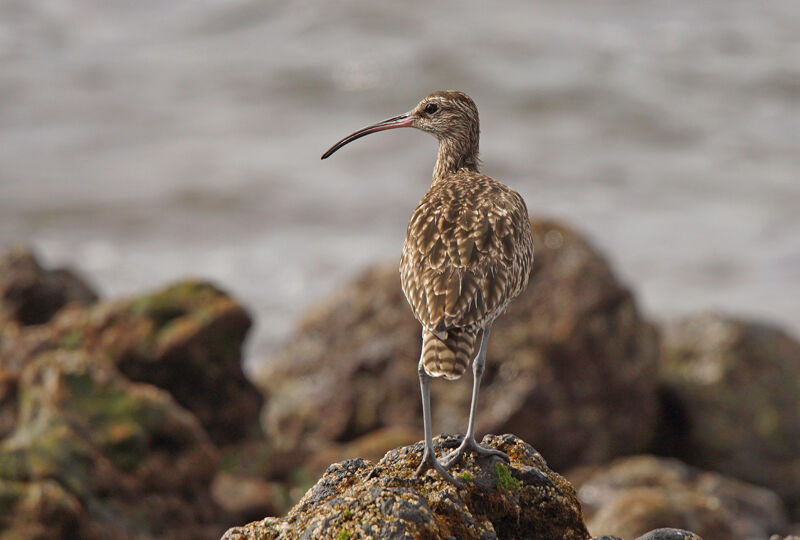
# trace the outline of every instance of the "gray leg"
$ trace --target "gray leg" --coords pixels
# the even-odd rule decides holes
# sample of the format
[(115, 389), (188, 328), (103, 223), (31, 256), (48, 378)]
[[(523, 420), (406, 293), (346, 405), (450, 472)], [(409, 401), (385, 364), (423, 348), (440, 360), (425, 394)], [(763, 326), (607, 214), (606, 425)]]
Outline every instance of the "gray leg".
[(422, 399), (425, 445), (422, 459), (415, 473), (418, 477), (431, 468), (435, 469), (444, 479), (459, 488), (464, 488), (464, 485), (449, 474), (436, 458), (433, 447), (432, 438), (430, 402), (430, 381), (431, 377), (425, 372), (422, 362), (422, 357), (420, 359), (418, 370)]
[(468, 428), (462, 443), (456, 450), (446, 456), (443, 463), (445, 468), (453, 467), (463, 456), (465, 452), (470, 451), (476, 454), (484, 456), (497, 456), (508, 461), (509, 459), (506, 454), (498, 450), (480, 445), (474, 440), (474, 430), (476, 415), (478, 396), (481, 379), (484, 371), (486, 351), (491, 330), (491, 328), (484, 329), (479, 351), (473, 362), (473, 374), (474, 376)]

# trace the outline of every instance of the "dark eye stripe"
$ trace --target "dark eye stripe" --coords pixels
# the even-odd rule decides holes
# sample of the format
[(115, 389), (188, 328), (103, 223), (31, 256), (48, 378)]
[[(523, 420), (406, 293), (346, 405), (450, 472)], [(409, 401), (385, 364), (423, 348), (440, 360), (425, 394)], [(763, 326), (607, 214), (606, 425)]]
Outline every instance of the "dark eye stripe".
[(438, 111), (439, 108), (437, 104), (433, 103), (430, 103), (425, 106), (425, 112), (429, 114), (432, 114)]

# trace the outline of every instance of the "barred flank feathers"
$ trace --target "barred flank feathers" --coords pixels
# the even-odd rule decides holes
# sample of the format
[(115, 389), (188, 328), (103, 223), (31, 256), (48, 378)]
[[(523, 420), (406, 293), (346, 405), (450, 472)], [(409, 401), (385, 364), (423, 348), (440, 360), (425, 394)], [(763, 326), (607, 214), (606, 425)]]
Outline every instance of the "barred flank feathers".
[(447, 331), (448, 335), (445, 340), (441, 340), (432, 333), (426, 330), (423, 337), (423, 347), (422, 362), (425, 370), (431, 377), (443, 377), (449, 380), (460, 379), (472, 359), (477, 330), (454, 328)]

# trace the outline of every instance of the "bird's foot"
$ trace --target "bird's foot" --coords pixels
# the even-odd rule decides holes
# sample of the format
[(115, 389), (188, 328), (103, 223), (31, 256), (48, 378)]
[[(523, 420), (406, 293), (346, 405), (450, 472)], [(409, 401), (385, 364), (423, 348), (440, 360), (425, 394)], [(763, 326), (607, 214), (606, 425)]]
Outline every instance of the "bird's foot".
[(466, 436), (460, 446), (455, 450), (443, 458), (442, 465), (446, 470), (457, 464), (463, 457), (465, 453), (470, 452), (482, 457), (495, 456), (500, 458), (507, 462), (510, 462), (508, 455), (501, 451), (493, 448), (484, 446), (478, 443), (470, 436)]
[(429, 469), (434, 469), (441, 475), (443, 479), (450, 483), (459, 489), (464, 489), (465, 487), (463, 483), (455, 479), (436, 458), (434, 453), (426, 448), (421, 461), (415, 472), (415, 476), (420, 477)]

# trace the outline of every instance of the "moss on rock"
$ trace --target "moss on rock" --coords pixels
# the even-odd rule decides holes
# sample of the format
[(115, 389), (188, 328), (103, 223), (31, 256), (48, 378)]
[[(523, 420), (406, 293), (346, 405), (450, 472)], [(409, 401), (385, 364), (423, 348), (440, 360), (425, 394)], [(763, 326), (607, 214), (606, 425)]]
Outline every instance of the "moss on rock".
[[(422, 442), (392, 450), (376, 463), (358, 458), (331, 465), (320, 480), (284, 518), (269, 518), (227, 530), (224, 540), (265, 540), (279, 538), (338, 538), (345, 533), (350, 538), (402, 538), (433, 539), (453, 537), (465, 540), (483, 538), (527, 538), (569, 540), (585, 540), (589, 537), (582, 520), (580, 505), (573, 489), (565, 479), (548, 468), (541, 456), (533, 448), (514, 436), (486, 436), (482, 442), (505, 452), (511, 457), (511, 464), (502, 467), (499, 480), (494, 465), (496, 458), (482, 459), (467, 456), (456, 468), (456, 475), (469, 474), (475, 480), (460, 491), (432, 471), (419, 479), (413, 475), (422, 455)], [(461, 440), (454, 437), (436, 437), (434, 445), (439, 453), (457, 447)], [(513, 490), (499, 488), (502, 481), (508, 486), (517, 486)]]

